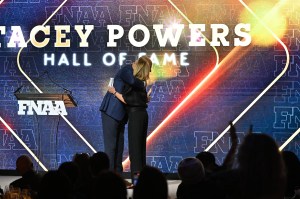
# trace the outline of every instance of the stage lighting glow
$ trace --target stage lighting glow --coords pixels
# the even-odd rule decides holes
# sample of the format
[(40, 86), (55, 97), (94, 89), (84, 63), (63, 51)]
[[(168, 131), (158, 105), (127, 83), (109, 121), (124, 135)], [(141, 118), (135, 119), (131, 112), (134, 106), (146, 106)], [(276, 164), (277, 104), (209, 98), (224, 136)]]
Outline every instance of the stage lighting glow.
[[(282, 5), (284, 4), (280, 3), (275, 5), (267, 1), (255, 1), (257, 2), (252, 2), (249, 6), (264, 23), (280, 38), (282, 38), (286, 31), (287, 27), (287, 25), (286, 18), (282, 12)], [(248, 23), (250, 23), (252, 28), (250, 34), (252, 38), (253, 43), (262, 46), (269, 46), (273, 45), (278, 41), (273, 37), (269, 37), (269, 32), (265, 31), (260, 31), (265, 27), (260, 23), (258, 23), (255, 17), (250, 13), (246, 10), (241, 14), (241, 21)]]
[(286, 15), (289, 21), (289, 24), (292, 25), (298, 25), (299, 23), (299, 19), (298, 15), (299, 16), (298, 12), (300, 9), (300, 1), (294, 0), (285, 0), (285, 4), (283, 9), (287, 10), (291, 10), (293, 11), (286, 12)]
[(12, 134), (20, 143), (28, 152), (36, 161), (41, 167), (44, 171), (48, 171), (48, 170), (37, 157), (32, 151), (23, 141), (12, 129), (4, 120), (0, 115), (0, 120), (5, 126)]
[[(148, 55), (150, 58), (152, 62), (152, 71), (150, 74), (150, 79), (153, 83), (154, 82), (158, 80), (163, 80), (177, 77), (180, 70), (180, 67), (184, 67), (189, 66), (189, 62), (187, 61), (189, 53), (187, 52), (181, 52), (179, 56), (174, 53), (160, 53), (162, 54), (153, 53), (150, 55)], [(138, 58), (139, 57), (143, 56), (148, 54), (144, 52), (143, 52), (142, 52), (138, 54)]]
[(182, 24), (181, 26), (180, 23), (174, 22), (173, 25), (172, 23), (170, 27), (174, 28), (172, 29), (177, 29), (181, 28)]
[(174, 18), (170, 18), (165, 20), (164, 19), (164, 24), (168, 24), (167, 27), (170, 28), (176, 29), (179, 25), (180, 24), (182, 24), (182, 20), (180, 19)]
[[(234, 124), (238, 122), (241, 118), (242, 117), (247, 113), (249, 109), (251, 109), (254, 105), (268, 90), (283, 76), (287, 70), (290, 62), (290, 58), (288, 49), (287, 47), (278, 37), (264, 22), (264, 21), (259, 18), (251, 9), (251, 8), (244, 3), (243, 0), (239, 0), (244, 7), (249, 11), (262, 26), (265, 29), (276, 39), (276, 41), (280, 43), (283, 47), (285, 51), (287, 59), (286, 62), (285, 66), (281, 73), (261, 92), (244, 110), (245, 111), (242, 111), (236, 119), (234, 119), (232, 123)], [(205, 150), (205, 151), (209, 151), (221, 138), (222, 137), (227, 133), (230, 128), (230, 126), (227, 126), (227, 128), (210, 144)]]
[[(193, 24), (191, 20), (175, 5), (172, 0), (168, 0), (168, 1), (179, 13), (189, 24)], [(215, 52), (216, 54), (216, 63), (215, 67), (218, 67), (219, 61), (219, 54), (217, 50), (214, 46), (211, 46)], [(211, 42), (200, 32), (202, 37), (210, 44)]]
[(150, 73), (150, 77), (149, 77), (152, 82), (158, 81), (159, 80), (163, 80), (177, 77), (177, 71), (181, 70), (180, 69), (180, 66), (177, 61), (176, 64), (174, 66), (172, 63), (168, 63), (165, 65), (156, 65), (156, 64), (152, 66), (152, 72)]

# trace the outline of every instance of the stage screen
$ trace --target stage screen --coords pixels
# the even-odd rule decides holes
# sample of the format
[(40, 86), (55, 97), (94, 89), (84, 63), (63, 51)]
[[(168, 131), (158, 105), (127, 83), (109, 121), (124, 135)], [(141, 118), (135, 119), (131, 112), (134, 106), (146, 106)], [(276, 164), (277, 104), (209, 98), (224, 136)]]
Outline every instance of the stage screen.
[[(142, 55), (148, 55), (153, 63), (151, 75), (152, 87), (152, 97), (147, 109), (149, 116), (148, 135), (152, 135), (147, 144), (147, 164), (157, 167), (167, 174), (177, 172), (177, 165), (184, 158), (193, 156), (206, 149), (215, 154), (217, 163), (221, 164), (231, 145), (228, 130), (228, 121), (234, 121), (240, 144), (252, 124), (254, 133), (263, 133), (271, 135), (281, 147), (298, 130), (300, 122), (300, 57), (299, 53), (300, 37), (300, 4), (295, 0), (270, 0), (266, 1), (250, 0), (67, 0), (4, 0), (0, 3), (0, 170), (15, 170), (15, 160), (22, 154), (27, 154), (34, 159), (35, 166), (38, 170), (55, 169), (63, 162), (71, 161), (75, 153), (92, 153), (104, 150), (100, 105), (107, 90), (109, 81), (119, 69), (132, 62)], [(296, 135), (283, 149), (293, 151), (300, 157), (299, 146), (300, 136)], [(30, 103), (17, 99), (16, 94), (27, 94), (34, 97)], [(125, 137), (124, 160), (128, 157), (127, 127)], [(64, 103), (42, 104), (47, 97)], [(53, 108), (60, 109), (62, 116), (57, 115)], [(125, 171), (129, 171), (128, 161), (124, 163)], [(41, 96), (31, 94), (43, 94), (45, 99), (40, 100)]]

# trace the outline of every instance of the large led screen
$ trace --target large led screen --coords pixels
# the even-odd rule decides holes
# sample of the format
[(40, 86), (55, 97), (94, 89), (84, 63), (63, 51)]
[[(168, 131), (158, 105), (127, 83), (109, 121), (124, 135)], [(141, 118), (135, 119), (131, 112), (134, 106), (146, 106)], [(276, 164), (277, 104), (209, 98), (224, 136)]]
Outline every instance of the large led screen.
[[(300, 36), (300, 4), (295, 0), (270, 0), (266, 1), (252, 0), (67, 0), (1, 0), (0, 8), (0, 169), (7, 170), (14, 169), (17, 157), (22, 154), (27, 154), (34, 159), (36, 168), (40, 170), (55, 169), (63, 162), (72, 160), (73, 155), (77, 153), (92, 153), (104, 150), (100, 106), (108, 87), (109, 80), (116, 74), (118, 70), (143, 55), (147, 55), (154, 62), (151, 74), (152, 88), (152, 98), (148, 105), (149, 120), (147, 150), (147, 164), (160, 168), (163, 172), (170, 173), (176, 172), (179, 161), (186, 157), (194, 156), (201, 151), (208, 150), (216, 155), (217, 164), (221, 164), (231, 144), (228, 134), (228, 122), (233, 121), (236, 127), (240, 144), (252, 124), (254, 133), (265, 133), (272, 136), (283, 150), (291, 150), (299, 156), (299, 137), (297, 133), (300, 122), (299, 98), (300, 94), (300, 58), (299, 54)], [(128, 160), (127, 129), (125, 135), (124, 163), (125, 171), (129, 171)], [(56, 96), (61, 103), (43, 103), (48, 97)], [(21, 100), (22, 96), (30, 100), (30, 104)], [(59, 110), (62, 115), (57, 115), (53, 109)]]

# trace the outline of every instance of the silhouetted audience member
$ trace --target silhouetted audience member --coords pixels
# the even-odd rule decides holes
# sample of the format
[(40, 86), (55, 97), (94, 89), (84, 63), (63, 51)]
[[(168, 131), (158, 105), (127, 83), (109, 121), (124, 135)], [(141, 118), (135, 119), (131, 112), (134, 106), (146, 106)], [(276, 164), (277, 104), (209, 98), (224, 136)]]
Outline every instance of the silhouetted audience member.
[(199, 182), (203, 180), (205, 176), (205, 173), (203, 165), (201, 161), (196, 158), (190, 157), (181, 161), (178, 166), (178, 172), (179, 176), (183, 183), (190, 184), (194, 184)]
[(215, 185), (211, 193), (213, 198), (248, 199), (281, 199), (284, 197), (285, 181), (285, 172), (283, 160), (276, 143), (271, 137), (265, 134), (255, 134), (251, 133), (246, 136), (239, 149), (238, 158), (239, 167), (235, 170), (219, 174), (214, 180)]
[(224, 160), (222, 165), (220, 166), (216, 164), (215, 156), (211, 153), (207, 151), (205, 151), (201, 152), (196, 155), (196, 158), (200, 160), (205, 168), (206, 176), (208, 176), (216, 172), (218, 172), (232, 169), (238, 144), (238, 138), (236, 132), (236, 130), (231, 121), (230, 124), (230, 131), (231, 146)]
[(196, 156), (196, 158), (200, 160), (202, 163), (205, 169), (205, 172), (209, 173), (213, 173), (214, 171), (218, 170), (219, 166), (220, 165), (217, 165), (215, 161), (215, 157), (213, 153), (206, 151), (205, 151), (198, 153)]
[(73, 198), (72, 195), (72, 190), (70, 181), (67, 176), (63, 173), (58, 171), (50, 171), (44, 175), (42, 179), (40, 189), (38, 193), (38, 199), (69, 199)]
[(59, 166), (58, 171), (59, 171), (65, 174), (69, 179), (71, 183), (73, 188), (74, 188), (74, 186), (78, 179), (79, 175), (79, 169), (78, 165), (74, 162), (65, 162), (63, 163)]
[(75, 187), (76, 191), (80, 193), (82, 198), (89, 198), (91, 193), (91, 189), (90, 185), (92, 182), (92, 176), (90, 164), (90, 158), (88, 154), (86, 153), (83, 153), (79, 154), (75, 154), (73, 161), (74, 162), (79, 166), (79, 176), (77, 181), (74, 187)]
[(284, 163), (285, 161), (287, 179), (287, 183), (285, 191), (285, 197), (288, 198), (298, 199), (300, 198), (298, 194), (297, 196), (295, 191), (300, 189), (300, 163), (298, 158), (293, 152), (289, 151), (284, 151), (282, 152)]
[(125, 183), (123, 179), (117, 174), (111, 171), (103, 171), (93, 180), (92, 187), (92, 199), (97, 199), (101, 198), (106, 199), (126, 199), (127, 197), (127, 191)]
[(275, 199), (282, 199), (284, 195), (285, 181), (285, 172), (283, 160), (281, 154), (275, 141), (269, 136), (265, 134), (252, 134), (247, 135), (244, 140), (239, 150), (238, 157), (239, 169), (241, 176), (242, 181), (241, 182), (241, 188), (242, 198), (249, 198), (254, 199), (262, 198), (266, 199), (270, 198)]
[(93, 176), (96, 176), (101, 172), (109, 169), (110, 163), (109, 158), (107, 154), (103, 152), (98, 152), (94, 154), (90, 157), (90, 163), (91, 169)]
[(75, 162), (79, 167), (79, 178), (82, 180), (86, 180), (86, 179), (90, 180), (92, 177), (91, 169), (90, 164), (90, 158), (88, 154), (86, 153), (82, 153), (78, 154), (74, 154), (76, 155), (73, 157), (73, 162)]
[(133, 192), (133, 199), (167, 199), (168, 197), (168, 187), (166, 179), (162, 172), (156, 168), (148, 166), (145, 166), (140, 173), (139, 178)]
[(14, 181), (9, 185), (13, 185), (11, 186), (16, 187), (23, 189), (28, 189), (34, 192), (36, 192), (40, 189), (39, 188), (41, 180), (41, 176), (34, 171), (33, 164), (30, 158), (26, 155), (21, 155), (16, 161), (16, 169), (18, 173), (23, 177)]
[(200, 160), (196, 158), (191, 157), (183, 160), (179, 163), (178, 168), (178, 172), (179, 176), (182, 181), (179, 185), (177, 191), (176, 196), (177, 194), (177, 199), (191, 199), (206, 198), (206, 186), (208, 186), (205, 181), (205, 171), (203, 166)]

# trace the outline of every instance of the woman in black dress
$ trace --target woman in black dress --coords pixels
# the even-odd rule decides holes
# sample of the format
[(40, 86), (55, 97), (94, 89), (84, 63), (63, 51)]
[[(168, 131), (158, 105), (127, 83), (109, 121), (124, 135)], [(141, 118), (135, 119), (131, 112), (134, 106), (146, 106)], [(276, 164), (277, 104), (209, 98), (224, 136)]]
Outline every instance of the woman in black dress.
[[(149, 91), (147, 95), (146, 86), (142, 89), (133, 88), (128, 85), (126, 85), (122, 92), (123, 93), (118, 93), (113, 87), (109, 87), (108, 91), (114, 94), (115, 98), (116, 97), (125, 104), (126, 110), (128, 117), (128, 132), (129, 154), (131, 174), (139, 173), (146, 164), (146, 141), (148, 124), (148, 120), (147, 105), (149, 97)], [(152, 62), (148, 57), (143, 56), (136, 60), (133, 64), (134, 76), (139, 79), (146, 82), (149, 78), (149, 73), (151, 72)]]

